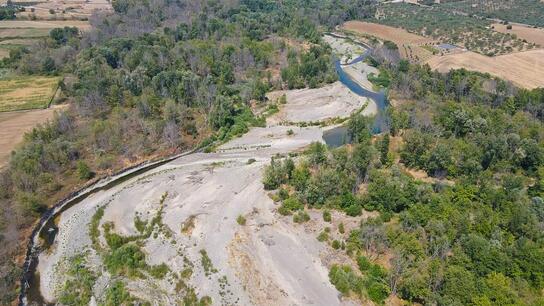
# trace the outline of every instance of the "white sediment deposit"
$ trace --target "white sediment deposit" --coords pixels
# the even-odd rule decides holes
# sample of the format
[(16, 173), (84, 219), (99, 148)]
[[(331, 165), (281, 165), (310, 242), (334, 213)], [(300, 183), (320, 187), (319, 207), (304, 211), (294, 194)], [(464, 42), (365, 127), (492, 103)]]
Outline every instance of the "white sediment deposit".
[[(309, 225), (294, 224), (291, 218), (282, 217), (276, 212), (277, 204), (270, 199), (262, 184), (263, 169), (277, 152), (283, 154), (299, 150), (315, 141), (322, 141), (322, 129), (318, 127), (276, 126), (282, 115), (286, 121), (297, 122), (347, 116), (367, 103), (367, 99), (354, 95), (339, 82), (323, 88), (287, 92), (287, 103), (280, 113), (271, 120), (267, 128), (253, 128), (248, 133), (221, 146), (213, 153), (198, 153), (185, 156), (132, 178), (109, 189), (95, 193), (62, 213), (58, 222), (59, 232), (51, 250), (40, 255), (38, 268), (41, 294), (49, 301), (55, 301), (66, 276), (63, 269), (67, 258), (87, 251), (88, 265), (100, 274), (93, 290), (93, 301), (103, 300), (105, 290), (113, 280), (93, 248), (89, 232), (89, 224), (98, 207), (106, 207), (100, 225), (110, 222), (114, 224), (114, 232), (125, 236), (138, 234), (134, 221), (136, 216), (148, 221), (159, 212), (163, 195), (162, 222), (167, 229), (145, 239), (142, 247), (149, 265), (166, 264), (171, 272), (180, 273), (190, 261), (193, 271), (186, 283), (194, 288), (199, 296), (211, 296), (213, 304), (264, 305), (337, 305), (351, 303), (342, 300), (328, 278), (329, 258), (334, 251), (316, 239), (319, 231), (307, 229)], [(132, 295), (158, 304), (171, 305), (179, 300), (179, 289), (169, 274), (165, 279), (121, 278)], [(204, 249), (213, 265), (213, 271), (209, 271), (201, 264)], [(244, 216), (247, 220), (245, 225), (238, 224), (237, 216)], [(319, 221), (319, 214), (313, 214), (311, 224)], [(103, 229), (99, 240), (105, 245)], [(293, 135), (288, 135), (287, 130), (293, 130)]]

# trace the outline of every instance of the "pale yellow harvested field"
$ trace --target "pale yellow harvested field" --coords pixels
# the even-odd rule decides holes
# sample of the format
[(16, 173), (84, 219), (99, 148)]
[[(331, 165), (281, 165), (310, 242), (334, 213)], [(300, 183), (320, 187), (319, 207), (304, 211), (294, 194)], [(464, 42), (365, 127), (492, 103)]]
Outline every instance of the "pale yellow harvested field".
[[(95, 10), (110, 11), (112, 10), (111, 3), (106, 0), (47, 0), (49, 1), (37, 2), (35, 5), (26, 7), (26, 11), (17, 13), (17, 18), (22, 18), (31, 19), (33, 16), (41, 20), (81, 19), (84, 19), (89, 17)], [(53, 10), (54, 14), (50, 14), (50, 10)], [(33, 7), (34, 12), (30, 11)], [(17, 3), (17, 1), (13, 1), (13, 3)]]
[(40, 28), (0, 28), (0, 39), (13, 38), (33, 38), (44, 37), (50, 34), (49, 33), (50, 29), (44, 28), (46, 29)]
[(451, 69), (457, 69), (464, 68), (469, 70), (487, 73), (510, 81), (518, 86), (530, 89), (540, 87), (544, 87), (544, 49), (535, 50), (510, 54), (494, 57), (488, 57), (472, 52), (467, 52), (436, 57), (434, 57), (427, 61), (431, 68), (445, 73)]
[(8, 40), (4, 40), (0, 41), (0, 46), (4, 45), (22, 45), (27, 46), (32, 44), (36, 42), (38, 40), (34, 39), (6, 39)]
[(0, 28), (5, 29), (31, 28), (46, 29), (50, 29), (68, 26), (71, 27), (76, 27), (86, 31), (90, 26), (87, 21), (71, 20), (38, 20), (34, 21), (28, 20), (2, 20), (0, 23)]
[(8, 162), (12, 150), (22, 141), (24, 133), (30, 131), (36, 125), (45, 122), (53, 117), (55, 111), (65, 107), (59, 105), (48, 109), (24, 111), (0, 113), (0, 169)]
[(536, 28), (529, 27), (516, 24), (512, 24), (512, 28), (510, 31), (506, 28), (507, 26), (496, 22), (493, 26), (495, 31), (503, 33), (508, 33), (517, 35), (520, 39), (524, 39), (529, 42), (533, 42), (542, 47), (544, 47), (544, 29)]
[(433, 40), (425, 37), (410, 33), (403, 29), (388, 26), (374, 23), (363, 22), (359, 21), (347, 21), (343, 26), (343, 28), (350, 31), (354, 31), (362, 34), (366, 34), (374, 36), (379, 38), (383, 40), (389, 40), (394, 42), (399, 45), (404, 44), (421, 44), (433, 42)]
[(381, 40), (394, 42), (398, 46), (401, 57), (409, 60), (412, 62), (421, 62), (433, 56), (431, 52), (421, 47), (421, 45), (428, 44), (433, 44), (433, 40), (422, 36), (407, 32), (406, 30), (379, 24), (357, 21), (350, 21), (343, 24), (343, 29), (349, 31), (364, 35), (368, 35), (373, 36)]

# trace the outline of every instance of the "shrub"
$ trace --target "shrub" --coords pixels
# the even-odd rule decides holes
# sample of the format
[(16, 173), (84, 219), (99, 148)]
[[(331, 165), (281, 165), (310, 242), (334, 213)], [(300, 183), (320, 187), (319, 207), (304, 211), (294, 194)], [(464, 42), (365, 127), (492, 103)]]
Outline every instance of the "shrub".
[(77, 164), (77, 170), (79, 178), (83, 180), (87, 180), (93, 177), (95, 175), (94, 174), (90, 169), (89, 167), (84, 161), (80, 160)]
[(293, 197), (289, 197), (288, 199), (284, 200), (282, 204), (278, 210), (279, 213), (283, 215), (290, 215), (292, 212), (303, 209), (303, 205), (297, 198)]
[(126, 275), (130, 277), (137, 276), (139, 275), (138, 269), (145, 268), (145, 255), (136, 244), (125, 244), (106, 255), (104, 261), (105, 265), (109, 272), (115, 275)]
[(105, 306), (123, 305), (127, 304), (133, 299), (130, 294), (126, 289), (124, 284), (120, 281), (116, 281), (106, 290), (105, 299)]
[(329, 210), (324, 210), (323, 213), (323, 220), (326, 222), (331, 222), (332, 220), (331, 214)]
[(363, 289), (363, 282), (362, 278), (358, 276), (352, 271), (351, 267), (346, 265), (342, 266), (338, 265), (333, 265), (329, 273), (329, 278), (331, 282), (337, 290), (346, 295), (348, 295), (351, 291), (355, 292), (360, 295)]
[(361, 206), (357, 204), (353, 204), (344, 209), (347, 215), (352, 216), (352, 217), (361, 215), (362, 211), (362, 207)]
[(344, 234), (345, 232), (344, 224), (342, 223), (340, 223), (338, 227), (338, 229), (339, 233)]
[(149, 272), (152, 277), (159, 279), (163, 279), (170, 270), (166, 264), (164, 263), (163, 263), (159, 265), (152, 266), (149, 268)]
[(329, 238), (328, 233), (325, 231), (323, 231), (318, 235), (317, 240), (321, 242), (327, 241)]
[(337, 240), (333, 240), (333, 241), (331, 245), (333, 248), (337, 250), (340, 249), (341, 245), (341, 242)]
[(298, 223), (302, 223), (306, 222), (310, 220), (310, 216), (304, 211), (299, 211), (298, 213), (293, 216), (293, 222)]
[(246, 219), (243, 215), (239, 215), (236, 220), (238, 221), (236, 222), (240, 225), (245, 225), (246, 223)]

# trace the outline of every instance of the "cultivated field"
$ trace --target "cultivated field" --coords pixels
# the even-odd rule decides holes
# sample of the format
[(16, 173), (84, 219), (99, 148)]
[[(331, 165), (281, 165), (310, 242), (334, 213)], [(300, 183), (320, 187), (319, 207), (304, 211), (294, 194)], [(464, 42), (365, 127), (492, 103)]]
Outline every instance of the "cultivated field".
[(524, 52), (516, 53), (494, 57), (488, 57), (472, 52), (467, 52), (431, 58), (427, 63), (434, 69), (442, 72), (446, 72), (452, 69), (464, 68), (470, 70), (484, 72), (508, 80), (521, 87), (532, 89), (538, 87), (544, 87), (544, 50), (540, 49)]
[(422, 44), (432, 42), (432, 39), (427, 38), (422, 36), (410, 33), (403, 29), (388, 26), (379, 24), (366, 22), (356, 21), (347, 21), (343, 26), (344, 29), (377, 37), (383, 40), (389, 40), (394, 42), (398, 44)]
[(19, 2), (26, 8), (25, 12), (21, 12), (17, 14), (17, 18), (25, 18), (29, 19), (34, 18), (43, 20), (52, 19), (80, 19), (82, 20), (87, 18), (96, 10), (111, 10), (111, 4), (106, 0), (91, 0), (87, 1), (67, 0), (51, 0), (49, 1), (35, 2), (31, 3), (26, 1), (11, 1), (15, 4)]
[(0, 23), (0, 28), (3, 29), (7, 28), (10, 29), (29, 28), (46, 29), (50, 29), (68, 26), (71, 27), (76, 27), (82, 30), (90, 29), (90, 25), (87, 21), (73, 20), (2, 20)]
[(16, 39), (25, 38), (38, 38), (47, 36), (49, 34), (50, 28), (0, 28), (0, 40)]
[(343, 29), (363, 35), (369, 35), (385, 41), (391, 41), (398, 45), (400, 56), (413, 62), (421, 62), (426, 60), (432, 56), (432, 52), (421, 47), (422, 45), (435, 43), (432, 39), (411, 33), (410, 33), (403, 29), (374, 23), (355, 21), (349, 21), (344, 24)]
[(72, 27), (76, 27), (83, 31), (89, 29), (90, 25), (87, 21), (71, 20), (2, 20), (0, 23), (0, 59), (9, 56), (9, 49), (19, 46), (28, 46), (34, 44), (37, 40), (48, 36), (51, 29), (60, 28), (67, 26)]
[(481, 54), (489, 56), (495, 56), (507, 54), (514, 52), (524, 51), (535, 49), (535, 45), (524, 41), (510, 34), (502, 33), (494, 31), (490, 28), (491, 22), (482, 18), (477, 18), (457, 12), (447, 8), (447, 6), (434, 6), (430, 7), (410, 5), (409, 4), (395, 3), (380, 6), (376, 15), (374, 22), (397, 28), (401, 28), (411, 33), (427, 37), (441, 43), (446, 43), (456, 45)]
[(30, 109), (43, 108), (48, 105), (56, 91), (59, 79), (58, 77), (38, 77), (32, 76), (30, 77), (19, 77), (0, 81), (0, 112)]
[(505, 33), (515, 34), (519, 38), (524, 39), (529, 42), (533, 42), (541, 47), (544, 47), (544, 29), (538, 28), (534, 28), (517, 24), (512, 24), (512, 29), (508, 30), (506, 27), (508, 26), (496, 22), (493, 26), (494, 30), (498, 32)]
[(53, 117), (55, 111), (64, 107), (59, 105), (47, 109), (13, 112), (8, 112), (0, 113), (0, 169), (9, 161), (11, 151), (15, 149), (16, 145), (22, 141), (24, 133), (29, 131), (36, 125), (45, 122)]

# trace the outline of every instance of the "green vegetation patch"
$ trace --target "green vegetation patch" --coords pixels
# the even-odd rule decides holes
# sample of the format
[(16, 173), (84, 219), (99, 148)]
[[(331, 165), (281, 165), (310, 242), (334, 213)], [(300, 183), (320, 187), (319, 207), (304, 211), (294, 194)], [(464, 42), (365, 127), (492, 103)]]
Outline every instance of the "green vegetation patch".
[(69, 265), (67, 273), (66, 272), (67, 279), (61, 289), (59, 296), (59, 303), (66, 305), (88, 305), (93, 295), (93, 289), (97, 276), (94, 272), (90, 270), (87, 266), (85, 255), (81, 254), (69, 259), (68, 264)]

